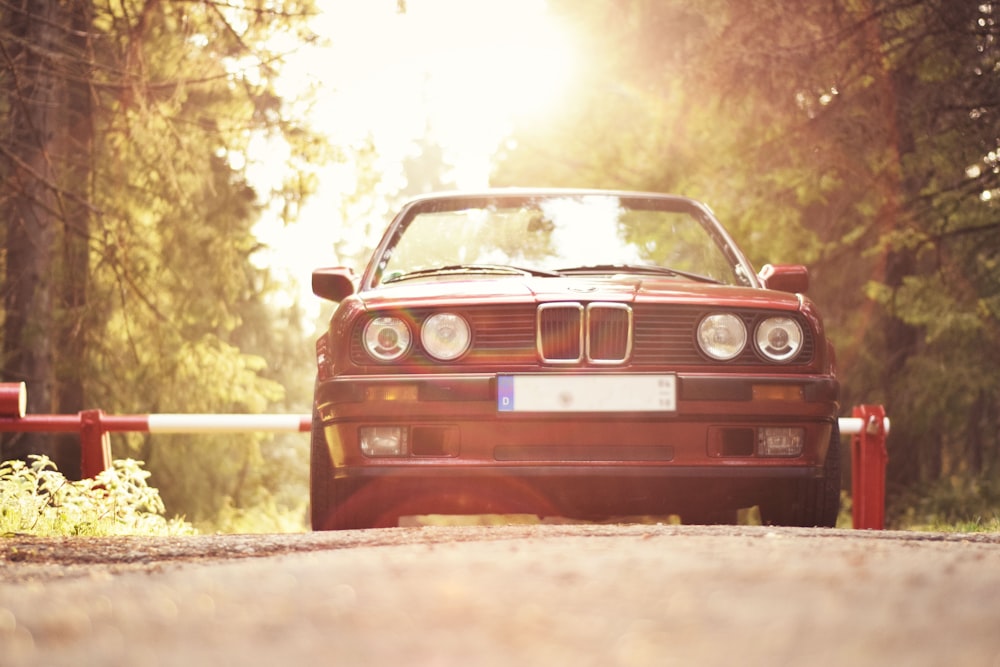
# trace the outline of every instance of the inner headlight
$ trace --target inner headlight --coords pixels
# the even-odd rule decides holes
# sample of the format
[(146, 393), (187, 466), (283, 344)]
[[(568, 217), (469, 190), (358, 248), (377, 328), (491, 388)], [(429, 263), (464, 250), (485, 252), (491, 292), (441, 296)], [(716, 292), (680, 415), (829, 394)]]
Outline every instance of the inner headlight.
[(456, 359), (468, 350), (471, 340), (471, 334), (469, 326), (465, 319), (459, 315), (451, 313), (438, 313), (428, 318), (423, 324), (421, 330), (421, 342), (424, 348), (429, 354), (437, 359), (445, 361)]
[(787, 317), (771, 317), (758, 324), (755, 335), (755, 343), (760, 352), (773, 361), (788, 361), (795, 357), (801, 349), (803, 338), (802, 328), (795, 320)]
[(734, 358), (742, 352), (747, 340), (747, 332), (743, 321), (735, 315), (728, 313), (711, 314), (702, 319), (698, 326), (697, 333), (697, 341), (702, 351), (708, 356), (718, 360), (729, 360)]
[(411, 343), (411, 336), (409, 328), (403, 321), (395, 317), (383, 316), (374, 319), (365, 326), (364, 333), (364, 343), (367, 351), (373, 358), (383, 361), (392, 361), (400, 358), (407, 352)]

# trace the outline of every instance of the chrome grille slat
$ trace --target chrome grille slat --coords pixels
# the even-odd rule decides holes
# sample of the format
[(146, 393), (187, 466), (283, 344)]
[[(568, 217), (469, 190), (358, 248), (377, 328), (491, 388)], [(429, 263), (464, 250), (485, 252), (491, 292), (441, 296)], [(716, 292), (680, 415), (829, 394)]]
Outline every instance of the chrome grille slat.
[(544, 363), (563, 364), (579, 363), (583, 359), (584, 345), (583, 323), (584, 319), (584, 307), (578, 303), (554, 303), (540, 305), (537, 310), (538, 325), (537, 330), (537, 347), (540, 358)]
[(627, 304), (609, 303), (592, 303), (587, 306), (586, 331), (586, 354), (588, 361), (597, 364), (621, 364), (628, 360), (632, 347), (632, 310)]

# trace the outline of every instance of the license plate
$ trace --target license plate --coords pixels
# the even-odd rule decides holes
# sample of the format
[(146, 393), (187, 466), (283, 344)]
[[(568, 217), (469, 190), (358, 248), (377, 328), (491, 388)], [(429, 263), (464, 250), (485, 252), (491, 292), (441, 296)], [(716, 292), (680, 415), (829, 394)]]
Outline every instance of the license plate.
[(497, 375), (497, 408), (499, 412), (671, 412), (676, 410), (676, 376), (672, 374), (595, 374), (586, 375), (525, 374), (521, 375)]

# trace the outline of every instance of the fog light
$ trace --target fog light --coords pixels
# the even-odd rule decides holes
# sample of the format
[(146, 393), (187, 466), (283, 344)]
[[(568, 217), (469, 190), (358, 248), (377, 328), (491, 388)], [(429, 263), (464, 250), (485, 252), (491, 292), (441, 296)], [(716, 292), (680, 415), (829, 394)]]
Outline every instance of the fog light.
[(370, 457), (403, 456), (407, 451), (406, 428), (396, 427), (378, 426), (380, 427), (360, 427), (359, 432), (360, 447), (363, 454)]
[(758, 451), (761, 456), (786, 457), (797, 456), (802, 453), (804, 442), (804, 429), (800, 428), (778, 427), (767, 427), (758, 429)]

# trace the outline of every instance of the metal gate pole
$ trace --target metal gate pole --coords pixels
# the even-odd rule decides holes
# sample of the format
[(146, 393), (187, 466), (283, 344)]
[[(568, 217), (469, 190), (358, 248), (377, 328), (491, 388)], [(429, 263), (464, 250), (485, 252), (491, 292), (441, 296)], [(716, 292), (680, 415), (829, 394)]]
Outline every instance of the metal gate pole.
[(862, 427), (852, 438), (852, 477), (853, 499), (852, 514), (854, 529), (871, 529), (880, 530), (884, 528), (885, 492), (885, 472), (887, 460), (885, 414), (884, 406), (872, 405), (863, 405), (853, 408), (852, 415), (862, 421)]
[(81, 477), (85, 479), (93, 478), (111, 466), (111, 451), (110, 434), (103, 426), (103, 411), (96, 409), (80, 411)]

